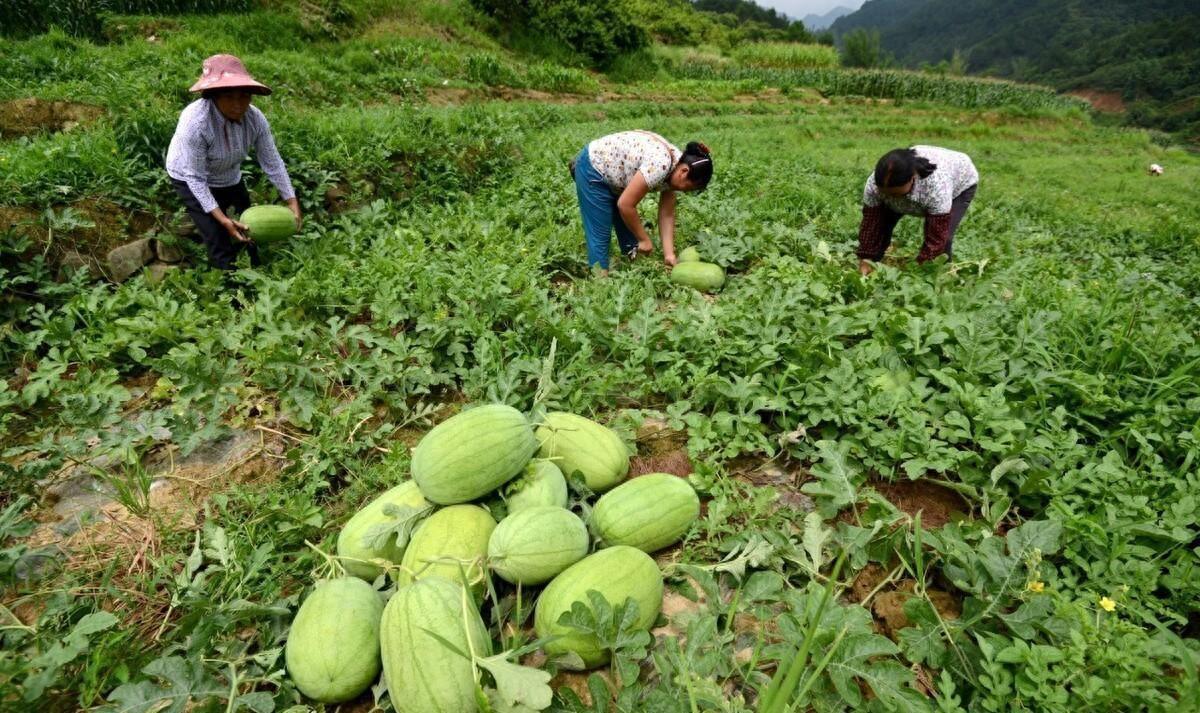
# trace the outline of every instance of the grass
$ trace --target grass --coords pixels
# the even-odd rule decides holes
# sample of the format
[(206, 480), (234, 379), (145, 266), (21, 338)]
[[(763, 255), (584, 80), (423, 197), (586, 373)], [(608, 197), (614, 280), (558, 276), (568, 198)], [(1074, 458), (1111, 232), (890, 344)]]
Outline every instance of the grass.
[[(1200, 158), (1156, 145), (1143, 133), (1093, 126), (1083, 114), (1032, 88), (919, 80), (903, 74), (728, 69), (731, 79), (691, 77), (628, 85), (626, 100), (565, 104), (477, 100), (447, 107), (378, 99), (382, 81), (372, 49), (392, 47), (378, 30), (308, 45), (302, 35), (254, 50), (263, 70), (330, 57), (366, 68), (371, 82), (323, 87), (285, 82), (265, 106), (311, 214), (305, 232), (229, 284), (205, 269), (186, 270), (155, 288), (139, 277), (119, 287), (53, 279), (50, 267), (1, 234), (0, 358), (11, 377), (0, 383), (0, 480), (8, 509), (0, 513), (0, 701), (33, 709), (151, 707), (189, 690), (198, 709), (302, 705), (279, 660), (291, 615), (325, 562), (340, 525), (362, 504), (405, 476), (410, 446), (434, 417), (473, 401), (501, 401), (529, 410), (540, 387), (547, 407), (593, 415), (631, 437), (642, 418), (661, 418), (686, 446), (707, 508), (682, 547), (662, 558), (672, 595), (688, 614), (659, 621), (670, 633), (645, 653), (621, 649), (622, 687), (582, 677), (575, 682), (622, 710), (862, 709), (864, 687), (891, 709), (1006, 710), (1018, 698), (1027, 710), (1174, 708), (1196, 696), (1196, 506), (1197, 260), (1190, 242), (1200, 211), (1187, 192), (1200, 180)], [(148, 106), (125, 117), (115, 79), (91, 91), (113, 113), (90, 129), (0, 143), (1, 191), (19, 206), (107, 195), (145, 212), (161, 210), (161, 175), (137, 146), (155, 146), (171, 128), (178, 88), (140, 76), (157, 62), (186, 78), (229, 17), (186, 18), (161, 45), (85, 45), (56, 35), (3, 46), (6, 97), (42, 92), (67, 96), (100, 66), (134, 75)], [(608, 280), (589, 278), (566, 158), (591, 137), (630, 127), (651, 127), (677, 142), (701, 139), (713, 149), (718, 172), (709, 192), (680, 199), (680, 241), (729, 269), (727, 288), (712, 299), (673, 285), (654, 259), (620, 266)], [(114, 454), (110, 475), (145, 485), (141, 460), (162, 450), (165, 431), (180, 457), (235, 429), (261, 426), (280, 443), (276, 465), (252, 485), (215, 488), (190, 525), (135, 517), (137, 538), (110, 539), (31, 580), (23, 576), (42, 553), (28, 537), (39, 482), (72, 460)], [(889, 264), (868, 280), (857, 276), (853, 254), (863, 180), (883, 151), (919, 141), (967, 150), (981, 167), (980, 193), (955, 243), (956, 264), (913, 267), (921, 224), (904, 220)], [(428, 36), (445, 5), (413, 10), (429, 23), (393, 46), (444, 63), (461, 48), (463, 85), (482, 89), (489, 71), (573, 83), (578, 74), (518, 58), (444, 19), (459, 44), (435, 49)], [(875, 482), (943, 483), (962, 495), (962, 520), (933, 531), (874, 491)], [(892, 574), (865, 587), (902, 598), (911, 624), (890, 639), (875, 632), (875, 605), (856, 593), (873, 568)], [(526, 637), (504, 589), (484, 612), (495, 639)], [(361, 206), (345, 216), (323, 213), (319, 188), (335, 181), (349, 184)], [(738, 97), (811, 77), (827, 98), (782, 91), (748, 103)], [(563, 686), (552, 711), (602, 710)], [(61, 56), (59, 68), (34, 80), (33, 70)], [(1160, 179), (1145, 175), (1151, 161), (1169, 167)], [(890, 91), (901, 101), (855, 99)]]

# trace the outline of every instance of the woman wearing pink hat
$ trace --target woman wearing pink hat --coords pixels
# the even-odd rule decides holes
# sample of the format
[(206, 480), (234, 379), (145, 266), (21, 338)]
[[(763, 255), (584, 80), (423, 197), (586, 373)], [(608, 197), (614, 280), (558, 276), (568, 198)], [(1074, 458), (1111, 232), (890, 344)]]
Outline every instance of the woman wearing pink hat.
[(250, 199), (239, 167), (253, 146), (260, 166), (294, 213), (298, 230), (301, 224), (301, 210), (283, 161), (275, 145), (269, 124), (261, 111), (251, 105), (252, 94), (269, 95), (271, 90), (253, 78), (238, 58), (231, 55), (216, 55), (204, 60), (202, 75), (189, 91), (201, 93), (201, 98), (188, 105), (182, 113), (166, 157), (166, 169), (190, 216), (200, 232), (212, 265), (223, 270), (232, 270), (238, 253), (244, 248), (248, 251), (252, 265), (259, 265), (258, 252), (245, 225), (229, 218), (226, 211), (232, 208), (242, 212), (250, 206)]

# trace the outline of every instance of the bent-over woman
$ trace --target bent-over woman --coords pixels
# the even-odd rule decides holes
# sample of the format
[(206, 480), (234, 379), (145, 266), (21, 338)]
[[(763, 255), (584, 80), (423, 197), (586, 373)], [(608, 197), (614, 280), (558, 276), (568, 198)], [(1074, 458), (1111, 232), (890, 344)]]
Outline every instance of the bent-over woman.
[(599, 138), (585, 145), (570, 166), (576, 185), (586, 240), (589, 265), (607, 272), (609, 265), (609, 245), (612, 232), (615, 227), (621, 252), (630, 259), (653, 252), (654, 246), (639, 218), (638, 205), (648, 193), (659, 192), (658, 222), (665, 262), (670, 265), (676, 264), (674, 243), (676, 192), (703, 191), (711, 180), (713, 169), (711, 153), (703, 143), (691, 142), (682, 151), (657, 134), (641, 130), (620, 132)]
[(954, 235), (975, 196), (979, 175), (970, 157), (961, 152), (930, 146), (915, 146), (908, 149), (895, 149), (881, 158), (866, 183), (859, 237), (860, 272), (865, 275), (873, 271), (871, 263), (880, 261), (890, 245), (895, 227), (903, 215), (924, 216), (924, 241), (918, 255), (918, 262), (927, 262), (944, 253), (951, 260)]
[(260, 264), (257, 249), (243, 224), (229, 218), (226, 211), (234, 209), (240, 212), (250, 207), (250, 198), (239, 167), (253, 147), (261, 167), (293, 212), (298, 230), (301, 225), (301, 210), (284, 163), (277, 149), (268, 123), (263, 113), (251, 104), (253, 95), (269, 95), (271, 90), (253, 78), (238, 58), (231, 55), (216, 55), (204, 60), (201, 76), (189, 90), (202, 95), (183, 110), (167, 153), (166, 170), (189, 215), (198, 229), (212, 265), (218, 269), (231, 270), (241, 249), (248, 250), (252, 266)]

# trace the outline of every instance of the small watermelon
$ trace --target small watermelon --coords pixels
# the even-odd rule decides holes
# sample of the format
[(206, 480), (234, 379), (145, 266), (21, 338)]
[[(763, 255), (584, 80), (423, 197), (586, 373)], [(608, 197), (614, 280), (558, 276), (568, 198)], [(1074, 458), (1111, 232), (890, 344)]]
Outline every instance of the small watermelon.
[(696, 262), (701, 262), (701, 256), (696, 247), (692, 246), (681, 251), (677, 258), (677, 263)]

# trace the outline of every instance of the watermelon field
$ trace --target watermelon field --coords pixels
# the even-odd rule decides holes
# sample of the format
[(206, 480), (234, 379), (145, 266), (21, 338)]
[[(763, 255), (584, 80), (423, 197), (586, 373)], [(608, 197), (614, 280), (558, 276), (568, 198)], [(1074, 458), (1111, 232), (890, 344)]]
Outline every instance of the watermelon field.
[[(109, 15), (93, 35), (59, 28), (0, 40), (0, 711), (120, 712), (480, 712), (1196, 711), (1200, 699), (1200, 158), (1161, 135), (1097, 125), (1080, 103), (1041, 88), (966, 78), (830, 67), (828, 50), (735, 50), (657, 46), (602, 73), (498, 41), (497, 30), (463, 1), (365, 2), (229, 3), (203, 14)], [(204, 56), (232, 51), (276, 93), (254, 100), (269, 119), (305, 211), (304, 229), (229, 277), (206, 268), (201, 247), (175, 235), (183, 215), (161, 160)], [(591, 274), (568, 159), (593, 138), (635, 127), (711, 147), (716, 172), (707, 192), (680, 196), (678, 242), (726, 269), (724, 286), (709, 294), (673, 283), (660, 254)], [(860, 276), (855, 255), (863, 182), (880, 154), (918, 142), (967, 151), (981, 171), (978, 196), (954, 243), (955, 261), (916, 265), (921, 221), (902, 221), (892, 253), (872, 276)], [(145, 236), (179, 247), (187, 265), (155, 280), (145, 271), (118, 285), (61, 267), (62, 256)], [(256, 203), (278, 200), (255, 163), (244, 168)]]

